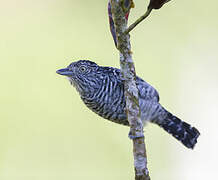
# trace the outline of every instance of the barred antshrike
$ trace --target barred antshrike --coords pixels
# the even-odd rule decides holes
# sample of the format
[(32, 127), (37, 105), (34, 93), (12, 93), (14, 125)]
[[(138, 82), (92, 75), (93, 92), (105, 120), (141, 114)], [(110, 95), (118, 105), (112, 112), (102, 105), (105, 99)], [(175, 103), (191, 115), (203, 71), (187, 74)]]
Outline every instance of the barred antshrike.
[[(75, 87), (79, 93), (81, 98), (88, 108), (104, 118), (117, 123), (129, 126), (125, 110), (124, 83), (121, 77), (121, 70), (111, 67), (106, 67), (100, 66), (93, 62), (88, 60), (79, 60), (79, 61), (71, 63), (67, 68), (58, 70), (57, 72), (58, 74), (66, 76), (69, 80)], [(159, 96), (157, 91), (150, 85), (139, 77), (136, 77), (136, 81), (137, 87), (139, 91), (139, 103), (141, 111), (141, 118), (144, 125), (148, 121), (152, 122), (158, 125), (171, 134), (177, 139), (183, 143), (186, 147), (190, 148), (194, 148), (195, 144), (197, 143), (197, 139), (200, 134), (196, 128), (191, 126), (187, 123), (182, 121), (178, 118), (163, 108), (159, 102)]]

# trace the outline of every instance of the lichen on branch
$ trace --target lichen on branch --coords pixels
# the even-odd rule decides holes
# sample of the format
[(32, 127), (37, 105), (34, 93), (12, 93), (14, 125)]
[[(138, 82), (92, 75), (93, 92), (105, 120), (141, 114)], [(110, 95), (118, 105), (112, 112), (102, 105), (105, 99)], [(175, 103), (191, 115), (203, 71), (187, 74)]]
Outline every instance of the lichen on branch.
[(126, 101), (126, 110), (128, 119), (130, 126), (130, 131), (129, 136), (132, 137), (133, 143), (134, 164), (135, 168), (135, 179), (139, 180), (148, 180), (150, 179), (147, 167), (147, 159), (143, 131), (143, 125), (141, 120), (139, 104), (138, 90), (136, 86), (136, 76), (134, 63), (132, 57), (131, 46), (130, 41), (130, 37), (129, 33), (125, 33), (127, 28), (127, 22), (128, 18), (126, 18), (126, 13), (129, 13), (131, 6), (126, 3), (132, 3), (132, 0), (110, 0), (109, 2), (111, 6), (111, 10), (116, 36), (116, 46), (120, 53), (120, 63), (123, 81), (124, 81), (124, 89)]

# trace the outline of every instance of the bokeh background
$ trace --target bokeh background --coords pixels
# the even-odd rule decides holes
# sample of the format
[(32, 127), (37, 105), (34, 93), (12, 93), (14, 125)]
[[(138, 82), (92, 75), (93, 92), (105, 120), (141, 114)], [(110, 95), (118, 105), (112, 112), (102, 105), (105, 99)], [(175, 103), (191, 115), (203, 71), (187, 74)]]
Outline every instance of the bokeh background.
[[(132, 143), (127, 137), (129, 128), (117, 125), (98, 117), (84, 106), (75, 90), (64, 78), (57, 75), (55, 71), (66, 66), (73, 61), (80, 59), (90, 59), (101, 65), (119, 67), (118, 53), (114, 46), (109, 30), (107, 12), (107, 1), (67, 0), (9, 0), (5, 1), (0, 0), (0, 161), (0, 180), (61, 180), (84, 179), (107, 180), (134, 179), (134, 175), (132, 151)], [(194, 151), (187, 149), (157, 126), (150, 124), (146, 127), (145, 131), (148, 159), (148, 164), (152, 180), (162, 180), (218, 179), (217, 171), (218, 151), (217, 121), (218, 97), (218, 22), (217, 1), (213, 0), (207, 1), (184, 1), (173, 1), (164, 6), (161, 10), (152, 12), (151, 16), (131, 33), (133, 55), (138, 75), (154, 86), (160, 93), (160, 102), (174, 114), (198, 128), (202, 134)], [(148, 2), (135, 0), (136, 7), (131, 11), (130, 22), (132, 22), (145, 11)]]

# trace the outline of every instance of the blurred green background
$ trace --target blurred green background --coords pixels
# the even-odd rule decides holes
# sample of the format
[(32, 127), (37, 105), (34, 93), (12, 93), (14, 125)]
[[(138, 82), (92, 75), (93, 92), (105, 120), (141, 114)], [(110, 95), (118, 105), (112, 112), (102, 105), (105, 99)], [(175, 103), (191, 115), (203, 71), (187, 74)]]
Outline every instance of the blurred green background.
[[(131, 141), (127, 137), (129, 128), (114, 124), (97, 116), (83, 105), (77, 93), (67, 80), (57, 75), (55, 71), (66, 66), (73, 61), (80, 59), (90, 59), (101, 65), (119, 67), (118, 53), (114, 46), (109, 30), (107, 12), (107, 1), (67, 0), (9, 0), (5, 1), (0, 0), (0, 121), (0, 180), (61, 180), (84, 179), (107, 180), (134, 179), (134, 173)], [(185, 0), (183, 1), (173, 1), (164, 6), (161, 10), (152, 12), (151, 16), (131, 33), (133, 54), (138, 75), (153, 85), (160, 93), (161, 103), (173, 113), (182, 119), (196, 126), (202, 134), (194, 151), (187, 149), (157, 126), (149, 124), (145, 130), (148, 159), (148, 164), (152, 180), (162, 180), (218, 179), (216, 168), (218, 144), (217, 128), (218, 88), (218, 22), (217, 1), (191, 1)], [(135, 0), (136, 7), (131, 11), (130, 23), (144, 12), (148, 2)]]

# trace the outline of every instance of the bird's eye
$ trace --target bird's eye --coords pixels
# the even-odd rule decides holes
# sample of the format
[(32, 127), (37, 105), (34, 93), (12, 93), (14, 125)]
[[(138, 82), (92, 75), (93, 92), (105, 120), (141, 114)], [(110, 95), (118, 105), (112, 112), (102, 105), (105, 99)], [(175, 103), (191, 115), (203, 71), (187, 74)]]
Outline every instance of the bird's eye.
[(80, 72), (84, 73), (86, 71), (86, 67), (84, 66), (80, 66), (79, 68)]

